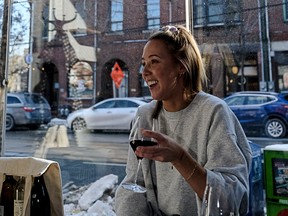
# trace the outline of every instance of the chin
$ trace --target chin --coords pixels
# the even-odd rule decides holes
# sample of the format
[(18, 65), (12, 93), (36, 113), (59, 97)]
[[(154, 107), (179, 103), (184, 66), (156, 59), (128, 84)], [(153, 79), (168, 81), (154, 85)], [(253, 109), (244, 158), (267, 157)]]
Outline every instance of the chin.
[(159, 94), (161, 93), (158, 91), (152, 91), (150, 90), (151, 97), (155, 100), (159, 100), (157, 101), (163, 100), (163, 94)]
[(154, 100), (158, 100), (159, 101), (163, 99), (160, 97), (155, 96), (151, 94), (152, 99)]

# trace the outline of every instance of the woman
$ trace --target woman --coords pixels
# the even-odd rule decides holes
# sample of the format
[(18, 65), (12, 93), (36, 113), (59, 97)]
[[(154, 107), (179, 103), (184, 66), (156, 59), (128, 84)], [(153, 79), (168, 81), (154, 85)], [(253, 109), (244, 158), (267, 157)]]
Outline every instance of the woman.
[(245, 215), (248, 210), (248, 204), (249, 170), (251, 162), (251, 150), (244, 133), (238, 121), (229, 108), (221, 99), (203, 92), (203, 87), (206, 82), (206, 76), (198, 47), (192, 35), (183, 26), (166, 26), (152, 34), (144, 48), (142, 57), (143, 71), (143, 78), (149, 87), (153, 101), (143, 106), (139, 107), (137, 115), (141, 117), (142, 125), (152, 125), (152, 118), (157, 119), (157, 131), (145, 130), (141, 131), (143, 136), (152, 138), (157, 141), (157, 146), (138, 147), (135, 153), (130, 148), (126, 170), (127, 174), (123, 182), (129, 182), (133, 181), (137, 163), (136, 155), (144, 158), (142, 164), (142, 171), (138, 178), (138, 182), (147, 188), (147, 193), (137, 194), (119, 187), (116, 193), (116, 210), (117, 216), (175, 215), (228, 215)]

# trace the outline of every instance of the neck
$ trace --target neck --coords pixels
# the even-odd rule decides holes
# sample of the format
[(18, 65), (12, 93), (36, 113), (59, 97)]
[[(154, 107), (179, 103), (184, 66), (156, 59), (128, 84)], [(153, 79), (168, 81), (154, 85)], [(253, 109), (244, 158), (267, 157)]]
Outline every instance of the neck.
[(181, 110), (187, 107), (191, 102), (192, 101), (184, 100), (172, 101), (166, 100), (168, 101), (163, 101), (163, 106), (166, 111), (172, 112), (176, 112)]

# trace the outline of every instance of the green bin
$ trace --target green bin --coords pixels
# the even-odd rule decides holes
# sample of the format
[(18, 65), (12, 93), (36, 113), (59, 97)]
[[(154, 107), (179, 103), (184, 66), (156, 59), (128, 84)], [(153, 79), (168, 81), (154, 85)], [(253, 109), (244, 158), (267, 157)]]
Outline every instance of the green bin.
[(264, 156), (264, 174), (265, 176), (264, 181), (266, 197), (266, 202), (267, 216), (288, 216), (288, 144), (277, 144), (275, 145), (270, 145), (265, 147), (263, 152)]

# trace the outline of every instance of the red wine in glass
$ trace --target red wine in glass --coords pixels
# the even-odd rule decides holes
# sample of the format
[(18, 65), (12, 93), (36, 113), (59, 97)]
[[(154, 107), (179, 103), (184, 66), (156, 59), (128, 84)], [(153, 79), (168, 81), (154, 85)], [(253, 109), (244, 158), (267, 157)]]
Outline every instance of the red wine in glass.
[[(130, 145), (135, 153), (137, 147), (140, 146), (152, 146), (157, 145), (157, 143), (153, 141), (149, 140), (132, 140), (131, 142), (130, 140)], [(138, 160), (141, 159), (142, 159), (142, 157), (138, 157), (137, 155)]]
[[(152, 146), (157, 144), (157, 143), (151, 140), (143, 139), (142, 135), (141, 135), (140, 116), (138, 116), (132, 127), (129, 137), (129, 139), (130, 145), (134, 152), (135, 152), (137, 147), (140, 146)], [(137, 177), (139, 172), (142, 159), (142, 157), (139, 157), (137, 156), (138, 163), (136, 172), (134, 178), (134, 182), (125, 182), (120, 185), (125, 189), (138, 193), (144, 193), (148, 190), (146, 188), (137, 184)], [(153, 131), (153, 126), (152, 129)]]

